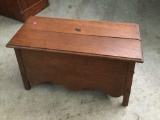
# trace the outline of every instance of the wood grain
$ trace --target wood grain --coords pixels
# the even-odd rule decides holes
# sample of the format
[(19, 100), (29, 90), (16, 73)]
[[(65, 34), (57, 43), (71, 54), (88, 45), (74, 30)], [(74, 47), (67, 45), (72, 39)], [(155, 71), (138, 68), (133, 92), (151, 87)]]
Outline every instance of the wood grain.
[[(61, 32), (66, 33), (70, 33), (86, 35), (103, 36), (114, 37), (125, 38), (129, 38), (133, 39), (140, 40), (139, 30), (139, 26), (136, 24), (126, 23), (108, 22), (89, 21), (76, 20), (64, 19), (50, 18), (42, 17), (38, 17), (32, 16), (25, 24), (23, 28), (28, 29), (40, 30), (44, 31)], [(37, 21), (37, 25), (33, 25), (33, 22)], [(82, 31), (78, 32), (74, 29), (78, 29), (77, 28), (81, 30)]]
[(75, 34), (59, 33), (55, 32), (41, 31), (29, 29), (21, 29), (13, 38), (9, 43), (7, 46), (9, 47), (22, 48), (28, 47), (36, 49), (46, 49), (48, 50), (64, 52), (64, 51), (69, 52), (79, 53), (88, 55), (94, 55), (111, 58), (125, 60), (133, 61), (142, 62), (141, 45), (139, 40), (135, 40), (119, 38), (104, 37), (92, 36), (81, 35)]

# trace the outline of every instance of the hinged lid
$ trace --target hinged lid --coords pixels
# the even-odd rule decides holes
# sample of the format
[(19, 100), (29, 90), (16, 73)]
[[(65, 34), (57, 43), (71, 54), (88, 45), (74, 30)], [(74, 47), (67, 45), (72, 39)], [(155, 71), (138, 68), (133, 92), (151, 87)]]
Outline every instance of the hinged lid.
[(31, 16), (28, 20), (16, 34), (7, 45), (7, 47), (26, 49), (42, 50), (46, 51), (59, 52), (85, 55), (92, 56), (97, 56), (117, 59), (124, 60), (139, 62), (143, 62), (141, 47), (141, 43), (139, 31), (139, 28), (137, 24), (126, 23), (108, 22), (85, 21), (77, 20), (63, 19), (51, 18), (39, 17)]

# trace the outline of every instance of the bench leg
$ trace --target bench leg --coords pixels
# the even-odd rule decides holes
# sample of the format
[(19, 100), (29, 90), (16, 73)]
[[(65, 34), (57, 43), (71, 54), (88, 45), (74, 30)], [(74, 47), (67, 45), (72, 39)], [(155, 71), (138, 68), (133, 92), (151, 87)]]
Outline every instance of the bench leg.
[(132, 81), (134, 72), (135, 62), (129, 62), (128, 65), (127, 75), (125, 85), (125, 89), (123, 99), (122, 105), (124, 106), (128, 106), (129, 98), (131, 90)]
[(123, 100), (122, 105), (124, 106), (128, 106), (130, 93), (129, 91), (126, 91), (123, 97)]
[(30, 90), (31, 89), (31, 85), (30, 84), (28, 80), (27, 82), (27, 76), (26, 75), (24, 66), (23, 61), (21, 54), (21, 53), (20, 49), (15, 49), (14, 48), (17, 59), (19, 67), (21, 74), (24, 86), (25, 90)]
[(30, 90), (31, 88), (31, 86), (29, 82), (28, 81), (24, 81), (23, 79), (23, 82), (25, 90)]

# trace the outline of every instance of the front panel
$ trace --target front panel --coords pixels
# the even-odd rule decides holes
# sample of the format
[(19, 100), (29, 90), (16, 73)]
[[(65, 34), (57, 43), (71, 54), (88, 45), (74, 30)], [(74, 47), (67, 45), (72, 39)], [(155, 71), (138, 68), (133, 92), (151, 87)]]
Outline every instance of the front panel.
[(45, 82), (50, 82), (63, 85), (68, 88), (75, 90), (86, 89), (98, 89), (106, 91), (106, 92), (112, 96), (119, 97), (117, 96), (123, 95), (124, 91), (125, 79), (126, 81), (127, 68), (128, 62), (111, 60), (111, 59), (102, 58), (85, 56), (81, 55), (77, 55), (58, 53), (40, 51), (32, 50), (21, 50), (21, 53), (27, 77), (27, 79), (32, 85), (36, 85)]

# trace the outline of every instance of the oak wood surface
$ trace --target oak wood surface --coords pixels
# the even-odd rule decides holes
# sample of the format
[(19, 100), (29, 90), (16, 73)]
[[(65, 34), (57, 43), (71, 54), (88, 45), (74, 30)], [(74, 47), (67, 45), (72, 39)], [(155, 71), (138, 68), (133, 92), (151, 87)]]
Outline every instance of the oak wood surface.
[(19, 31), (17, 35), (13, 38), (14, 40), (10, 42), (8, 46), (14, 45), (15, 48), (24, 47), (29, 47), (43, 49), (49, 49), (49, 50), (74, 52), (86, 54), (95, 55), (113, 58), (129, 60), (141, 62), (141, 52), (138, 51), (141, 49), (141, 41), (137, 40), (136, 41), (120, 38), (101, 37), (95, 36), (89, 36), (83, 35), (71, 34), (52, 32), (41, 31), (26, 29), (21, 29), (23, 30)]
[[(73, 20), (73, 23), (74, 29), (72, 29), (71, 20), (68, 20), (71, 22), (66, 22), (64, 23), (60, 21), (65, 21), (60, 19), (59, 24), (61, 22), (62, 26), (59, 27), (55, 25), (55, 26), (51, 24), (52, 28), (51, 30), (51, 27), (43, 27), (49, 25), (45, 24), (49, 18), (50, 21), (50, 18), (32, 17), (31, 17), (18, 32), (7, 45), (8, 47), (21, 48), (25, 49), (28, 47), (29, 49), (50, 50), (50, 51), (69, 52), (77, 53), (78, 54), (93, 55), (104, 57), (130, 61), (143, 62), (143, 60), (141, 48), (141, 42), (138, 38), (137, 36), (137, 39), (130, 39), (129, 33), (125, 33), (125, 38), (122, 37), (124, 31), (122, 29), (120, 32), (120, 28), (124, 28), (122, 26), (127, 29), (126, 26), (130, 24), (120, 24), (119, 28), (117, 28), (113, 30), (114, 26), (113, 22), (113, 29), (111, 24), (112, 23), (102, 22), (92, 22), (82, 21), (85, 23), (90, 23), (91, 27), (90, 28), (88, 24), (83, 24), (83, 28), (85, 28), (89, 27), (88, 30), (77, 32), (75, 29), (80, 27), (77, 24), (79, 23), (78, 19), (77, 21)], [(105, 30), (106, 31), (110, 29), (108, 26), (110, 26), (112, 31), (117, 30), (119, 34), (119, 38), (110, 36), (114, 36), (115, 32), (109, 32), (105, 34)], [(132, 24), (131, 25), (131, 29), (133, 27), (135, 31), (137, 27), (137, 25)], [(63, 32), (62, 30), (63, 24), (67, 24), (65, 26), (69, 26), (64, 28)], [(31, 22), (33, 18), (37, 19), (37, 21)], [(136, 32), (134, 32), (132, 31), (135, 36), (138, 31), (138, 28)], [(40, 19), (43, 24), (43, 25), (38, 23)], [(97, 26), (98, 31), (94, 31)], [(58, 19), (52, 19), (56, 21)], [(129, 36), (127, 39), (127, 35)], [(36, 24), (33, 23), (36, 22)], [(92, 29), (93, 31), (90, 30)], [(96, 32), (99, 31), (101, 32)]]
[[(23, 28), (28, 29), (40, 30), (45, 31), (60, 32), (67, 33), (71, 33), (85, 35), (104, 36), (112, 37), (127, 38), (135, 39), (140, 40), (139, 27), (137, 24), (131, 23), (110, 22), (91, 21), (77, 20), (54, 18), (39, 17), (31, 16), (29, 20), (24, 24)], [(80, 29), (80, 31), (78, 32), (74, 29)], [(37, 25), (33, 25), (34, 22), (37, 22)]]

